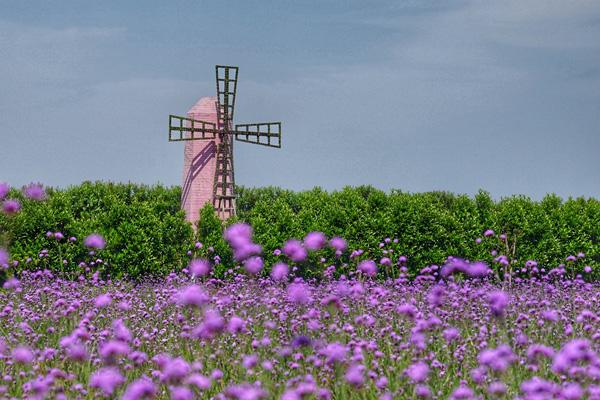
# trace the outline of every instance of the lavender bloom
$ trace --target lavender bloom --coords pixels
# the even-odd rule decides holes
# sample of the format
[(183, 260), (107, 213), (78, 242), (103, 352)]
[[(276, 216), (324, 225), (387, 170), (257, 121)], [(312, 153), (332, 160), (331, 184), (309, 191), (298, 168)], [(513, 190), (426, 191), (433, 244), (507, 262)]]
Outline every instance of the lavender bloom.
[(225, 395), (229, 398), (240, 400), (259, 400), (267, 397), (267, 392), (261, 388), (248, 384), (242, 384), (229, 387), (225, 390)]
[(289, 268), (287, 264), (280, 262), (275, 264), (272, 268), (271, 273), (271, 278), (275, 281), (286, 281), (289, 273)]
[(323, 354), (326, 358), (326, 362), (329, 364), (339, 363), (344, 361), (346, 357), (348, 350), (345, 346), (337, 342), (328, 344), (325, 348), (321, 350), (321, 354)]
[(183, 358), (178, 357), (167, 362), (163, 369), (163, 373), (162, 380), (171, 384), (175, 384), (180, 382), (191, 372), (191, 368), (187, 362)]
[(333, 237), (330, 241), (329, 243), (332, 248), (338, 252), (340, 252), (340, 254), (346, 250), (347, 246), (347, 241), (340, 237)]
[(209, 302), (209, 296), (197, 285), (191, 285), (179, 292), (178, 299), (178, 303), (184, 306), (192, 306), (200, 308)]
[(8, 199), (3, 202), (3, 212), (8, 215), (13, 215), (17, 213), (21, 210), (21, 205), (19, 201), (14, 199)]
[(89, 248), (96, 249), (102, 249), (104, 248), (106, 244), (105, 240), (101, 235), (94, 233), (95, 234), (91, 234), (84, 239), (84, 245)]
[(450, 394), (449, 400), (467, 400), (474, 399), (475, 397), (473, 390), (466, 386), (460, 386), (460, 387), (454, 390), (451, 395)]
[(597, 359), (595, 352), (591, 349), (591, 345), (589, 341), (585, 339), (576, 339), (566, 343), (554, 357), (552, 365), (552, 370), (557, 373), (562, 374), (567, 373), (569, 369), (575, 366), (580, 362), (589, 362), (592, 360)]
[(293, 283), (288, 286), (287, 292), (288, 298), (291, 302), (299, 304), (309, 304), (311, 301), (311, 297), (310, 292), (306, 284), (300, 283)]
[(488, 301), (491, 313), (497, 317), (503, 317), (506, 308), (507, 308), (509, 301), (509, 297), (505, 292), (499, 291), (492, 291), (488, 296)]
[(327, 243), (327, 239), (325, 235), (321, 232), (310, 232), (305, 236), (304, 241), (304, 245), (307, 250), (312, 251), (318, 250), (324, 247)]
[(23, 194), (28, 198), (34, 200), (41, 201), (45, 199), (46, 195), (46, 193), (43, 187), (43, 186), (44, 185), (31, 183), (27, 186), (23, 188)]
[(189, 272), (193, 277), (198, 276), (202, 276), (200, 277), (207, 276), (211, 271), (211, 265), (209, 261), (205, 259), (194, 259), (189, 262), (188, 268)]
[(293, 239), (287, 241), (284, 245), (282, 249), (283, 253), (294, 262), (300, 262), (305, 260), (307, 256), (307, 252), (300, 241)]
[(128, 386), (123, 395), (122, 400), (134, 400), (151, 399), (156, 396), (156, 388), (150, 379), (143, 377), (133, 382)]
[(111, 304), (112, 300), (111, 296), (108, 294), (104, 294), (99, 296), (94, 300), (94, 306), (98, 308), (102, 308), (106, 307)]
[(494, 349), (487, 349), (483, 351), (479, 354), (478, 360), (481, 365), (488, 367), (497, 372), (504, 372), (509, 366), (512, 363), (516, 360), (516, 358), (511, 349), (509, 345), (503, 344)]
[(424, 385), (417, 385), (415, 388), (415, 394), (416, 394), (418, 398), (425, 399), (429, 399), (433, 396), (432, 395), (431, 391), (428, 386)]
[(212, 383), (211, 379), (203, 375), (199, 374), (193, 374), (189, 376), (188, 376), (185, 381), (186, 384), (195, 386), (198, 390), (203, 391), (210, 389), (212, 385)]
[(117, 368), (113, 367), (107, 367), (99, 370), (92, 374), (90, 378), (90, 387), (100, 389), (104, 395), (108, 396), (112, 396), (116, 388), (123, 384), (125, 382), (125, 378), (121, 374)]
[(25, 346), (18, 346), (13, 349), (12, 353), (12, 357), (15, 362), (21, 364), (30, 364), (34, 359), (34, 355), (32, 351), (29, 347)]
[(405, 372), (413, 382), (417, 383), (421, 383), (426, 380), (429, 373), (429, 367), (426, 363), (422, 362), (417, 363), (413, 364), (408, 367)]
[(495, 235), (495, 232), (493, 230), (489, 229), (488, 229), (484, 232), (483, 236), (486, 237), (490, 237)]
[(5, 282), (4, 283), (2, 287), (5, 289), (9, 290), (13, 290), (19, 288), (20, 286), (20, 282), (17, 278), (13, 277), (11, 277)]
[(238, 261), (243, 261), (253, 255), (259, 255), (262, 251), (262, 247), (252, 242), (252, 229), (248, 224), (242, 223), (237, 223), (228, 227), (224, 233), (224, 237), (228, 242), (232, 248), (234, 253), (234, 258)]
[(111, 365), (115, 363), (117, 358), (121, 356), (126, 356), (130, 351), (128, 344), (120, 341), (112, 340), (100, 345), (99, 349), (99, 353), (105, 363)]
[(242, 318), (235, 316), (233, 316), (229, 321), (227, 325), (227, 331), (233, 334), (242, 333), (246, 331), (246, 323)]
[(10, 190), (10, 186), (6, 183), (2, 182), (0, 182), (0, 200), (2, 200), (6, 197)]
[(262, 258), (257, 256), (252, 256), (244, 261), (244, 267), (246, 271), (250, 274), (255, 275), (259, 273), (263, 270), (264, 263)]
[(8, 251), (3, 248), (0, 247), (0, 267), (3, 266), (8, 266), (9, 259), (9, 255)]
[(375, 262), (371, 260), (364, 260), (359, 263), (357, 268), (359, 272), (363, 273), (365, 275), (370, 277), (374, 277), (377, 273), (377, 266)]
[(363, 368), (365, 368), (361, 365), (353, 365), (348, 368), (345, 374), (345, 378), (347, 382), (351, 385), (355, 387), (361, 387), (364, 385), (365, 377), (364, 379)]

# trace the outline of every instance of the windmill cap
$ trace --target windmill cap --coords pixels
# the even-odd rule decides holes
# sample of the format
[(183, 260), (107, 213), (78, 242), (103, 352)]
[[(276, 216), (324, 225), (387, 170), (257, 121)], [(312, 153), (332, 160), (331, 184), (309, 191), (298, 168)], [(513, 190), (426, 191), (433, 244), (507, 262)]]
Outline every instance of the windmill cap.
[(218, 99), (215, 97), (202, 97), (193, 105), (187, 113), (188, 115), (195, 114), (216, 114), (216, 110), (215, 103)]

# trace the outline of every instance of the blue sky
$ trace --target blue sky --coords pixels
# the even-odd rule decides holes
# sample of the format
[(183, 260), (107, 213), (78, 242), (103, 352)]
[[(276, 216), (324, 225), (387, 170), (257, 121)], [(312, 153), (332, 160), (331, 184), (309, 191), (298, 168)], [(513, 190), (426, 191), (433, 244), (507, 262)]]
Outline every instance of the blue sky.
[(16, 186), (35, 181), (62, 188), (88, 179), (146, 183), (180, 184), (184, 145), (167, 142), (167, 115), (184, 114), (200, 97), (215, 95), (214, 64), (227, 64), (240, 66), (235, 122), (283, 121), (283, 148), (279, 150), (239, 143), (235, 148), (237, 184), (249, 186), (275, 185), (298, 190), (319, 186), (332, 190), (348, 185), (370, 184), (385, 190), (393, 188), (413, 192), (445, 190), (472, 195), (481, 187), (497, 197), (522, 193), (537, 199), (550, 192), (566, 196), (600, 196), (600, 1), (476, 1), (244, 1), (220, 2), (182, 1), (160, 2), (0, 1), (0, 179)]

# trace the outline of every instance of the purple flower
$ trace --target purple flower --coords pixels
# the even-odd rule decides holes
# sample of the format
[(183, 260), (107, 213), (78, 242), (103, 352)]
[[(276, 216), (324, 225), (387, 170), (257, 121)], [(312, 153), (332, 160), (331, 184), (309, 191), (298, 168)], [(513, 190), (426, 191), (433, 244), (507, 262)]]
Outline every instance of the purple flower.
[(304, 239), (304, 245), (307, 250), (312, 251), (318, 250), (323, 248), (327, 243), (327, 239), (325, 235), (321, 232), (314, 231), (307, 234)]
[(105, 363), (111, 365), (115, 363), (117, 358), (121, 356), (125, 356), (131, 351), (127, 343), (115, 340), (112, 340), (101, 344), (99, 348), (99, 353)]
[(17, 278), (13, 277), (10, 277), (2, 286), (3, 288), (8, 290), (12, 290), (16, 289), (20, 287), (20, 282)]
[(488, 349), (484, 350), (479, 354), (478, 359), (479, 363), (483, 366), (488, 367), (497, 372), (504, 372), (508, 368), (510, 364), (516, 361), (516, 357), (509, 346), (505, 344), (501, 344), (495, 349)]
[(262, 270), (264, 266), (264, 263), (262, 258), (258, 256), (252, 256), (244, 261), (244, 267), (246, 271), (250, 274), (255, 275), (259, 274)]
[(489, 229), (487, 229), (483, 234), (484, 237), (490, 237), (495, 235), (495, 232), (493, 230)]
[(452, 393), (449, 398), (449, 400), (468, 400), (473, 399), (475, 398), (473, 390), (466, 386), (460, 386), (459, 388), (455, 389)]
[(102, 249), (105, 247), (106, 243), (104, 238), (99, 234), (94, 233), (87, 236), (84, 240), (84, 245), (89, 248), (96, 249)]
[(418, 398), (425, 399), (429, 399), (433, 396), (432, 395), (431, 391), (428, 386), (424, 385), (417, 385), (415, 388), (415, 393)]
[(289, 268), (287, 264), (280, 262), (279, 262), (274, 265), (273, 266), (271, 272), (271, 278), (275, 281), (282, 281), (287, 280), (287, 279), (289, 272)]
[(302, 335), (300, 335), (295, 337), (292, 341), (291, 345), (296, 348), (299, 347), (306, 347), (311, 346), (312, 343), (309, 337)]
[(426, 380), (429, 373), (429, 367), (426, 363), (422, 362), (418, 362), (411, 365), (405, 371), (407, 375), (413, 382), (417, 383), (421, 383)]
[(14, 348), (12, 352), (12, 357), (16, 363), (23, 364), (30, 364), (34, 359), (34, 355), (31, 349), (28, 347), (22, 345)]
[(6, 183), (2, 182), (0, 182), (0, 200), (2, 200), (6, 197), (10, 190), (10, 186)]
[(106, 307), (111, 304), (112, 300), (111, 296), (108, 294), (103, 294), (94, 299), (94, 306), (98, 308), (102, 308)]
[(287, 295), (289, 300), (294, 303), (301, 304), (307, 304), (311, 302), (311, 297), (309, 289), (306, 284), (300, 283), (293, 283), (288, 286), (287, 291)]
[(117, 368), (113, 367), (106, 367), (97, 371), (91, 375), (89, 385), (91, 387), (100, 389), (104, 395), (108, 396), (112, 396), (116, 388), (126, 381)]
[(506, 393), (507, 389), (506, 385), (500, 381), (495, 381), (489, 384), (487, 391), (490, 394), (495, 397), (501, 397)]
[(359, 272), (363, 273), (365, 275), (370, 277), (374, 277), (377, 273), (377, 266), (375, 262), (371, 260), (364, 260), (359, 263), (357, 268)]
[(191, 385), (195, 386), (198, 390), (204, 391), (210, 389), (212, 383), (211, 379), (203, 375), (199, 374), (192, 374), (186, 378), (185, 383)]
[(344, 361), (346, 357), (348, 351), (347, 347), (337, 342), (328, 344), (324, 349), (321, 350), (321, 354), (325, 356), (328, 364), (340, 363)]
[(39, 184), (37, 184), (32, 183), (27, 186), (23, 188), (23, 194), (29, 199), (41, 201), (45, 199), (46, 195), (46, 193), (42, 185), (38, 183)]
[(488, 298), (488, 303), (492, 314), (497, 317), (502, 317), (507, 307), (509, 302), (509, 298), (507, 294), (503, 291), (497, 290), (489, 293)]
[(231, 317), (227, 325), (227, 331), (233, 334), (242, 333), (246, 331), (246, 322), (241, 318), (237, 316), (232, 316), (234, 317)]
[(224, 237), (228, 242), (232, 248), (234, 253), (234, 258), (238, 261), (243, 261), (253, 255), (259, 255), (262, 251), (262, 246), (252, 243), (252, 229), (249, 224), (241, 223), (237, 223), (230, 226), (225, 230)]
[(21, 205), (18, 200), (12, 199), (8, 199), (3, 202), (3, 212), (8, 215), (13, 215), (17, 213), (21, 210)]
[(203, 339), (210, 339), (225, 329), (225, 322), (221, 315), (220, 315), (218, 311), (211, 309), (207, 309), (204, 314), (204, 318), (201, 324), (195, 328), (192, 334), (195, 337)]
[(193, 276), (204, 276), (208, 275), (211, 271), (211, 265), (209, 261), (205, 259), (194, 259), (190, 261), (188, 267), (189, 273)]
[(122, 400), (134, 400), (151, 399), (156, 396), (156, 388), (153, 382), (149, 378), (143, 377), (129, 384), (122, 397)]
[(569, 369), (577, 365), (579, 362), (590, 361), (597, 358), (595, 352), (591, 349), (591, 345), (589, 341), (585, 339), (576, 339), (566, 343), (554, 357), (552, 365), (552, 370), (557, 373), (562, 374), (567, 373)]
[(225, 391), (225, 395), (229, 398), (240, 400), (257, 400), (265, 398), (269, 395), (267, 392), (261, 388), (248, 384), (237, 385), (228, 387)]
[(163, 369), (163, 373), (162, 380), (171, 384), (175, 384), (180, 382), (191, 372), (191, 368), (187, 362), (179, 357), (174, 359), (167, 361)]
[(333, 237), (330, 241), (329, 243), (332, 248), (338, 252), (342, 253), (342, 252), (346, 250), (347, 246), (347, 244), (346, 240), (340, 237)]
[(449, 328), (443, 331), (443, 335), (445, 339), (448, 343), (452, 342), (457, 339), (460, 335), (459, 329), (452, 327)]
[(300, 262), (305, 260), (307, 256), (307, 252), (300, 241), (293, 239), (287, 241), (284, 245), (282, 249), (283, 253), (294, 262)]
[(7, 266), (9, 261), (9, 253), (5, 249), (0, 247), (0, 267), (3, 266)]
[(82, 362), (88, 359), (88, 355), (85, 347), (80, 341), (76, 340), (71, 343), (65, 348), (65, 352), (67, 356), (70, 360), (78, 362)]
[(194, 306), (199, 308), (203, 306), (208, 303), (210, 299), (208, 295), (200, 286), (196, 285), (190, 285), (184, 289), (179, 292), (178, 299), (178, 303), (185, 306)]
[(184, 386), (180, 386), (176, 387), (172, 387), (170, 390), (171, 398), (171, 400), (191, 400), (195, 398), (194, 394), (192, 390)]
[(364, 385), (365, 378), (363, 372), (364, 367), (361, 365), (353, 365), (348, 368), (345, 374), (345, 378), (347, 382), (351, 385), (355, 387), (360, 387)]
[(242, 362), (242, 366), (246, 369), (251, 369), (255, 367), (257, 365), (258, 361), (258, 356), (255, 354), (251, 354), (253, 355), (248, 355), (243, 358)]
[(583, 398), (585, 393), (581, 386), (577, 383), (573, 382), (574, 383), (569, 383), (564, 387), (562, 389), (561, 395), (561, 399), (570, 400), (579, 400)]

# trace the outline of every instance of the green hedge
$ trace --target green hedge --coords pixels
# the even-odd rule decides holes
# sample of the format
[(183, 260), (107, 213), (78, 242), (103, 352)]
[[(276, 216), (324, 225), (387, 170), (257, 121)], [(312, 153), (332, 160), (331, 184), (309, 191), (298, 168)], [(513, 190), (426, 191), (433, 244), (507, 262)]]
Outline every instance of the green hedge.
[[(330, 236), (339, 235), (348, 240), (349, 249), (365, 249), (364, 257), (377, 258), (383, 256), (378, 244), (386, 237), (399, 240), (392, 244), (396, 254), (408, 255), (408, 266), (412, 273), (429, 264), (441, 264), (447, 255), (491, 261), (490, 245), (476, 245), (475, 240), (486, 229), (507, 233), (511, 242), (516, 239), (516, 259), (523, 263), (529, 258), (548, 268), (556, 267), (569, 254), (586, 253), (585, 264), (592, 266), (595, 272), (600, 268), (600, 202), (592, 197), (563, 200), (555, 195), (547, 195), (542, 201), (535, 201), (523, 196), (513, 196), (494, 202), (488, 193), (481, 191), (473, 198), (444, 192), (408, 193), (394, 190), (388, 193), (366, 186), (329, 192), (316, 188), (310, 191), (296, 192), (273, 187), (257, 188), (238, 188), (238, 219), (250, 223), (255, 230), (255, 242), (263, 244), (267, 266), (277, 260), (272, 252), (290, 238), (302, 239), (307, 232), (319, 230)], [(80, 242), (91, 232), (101, 233), (107, 240), (107, 247), (97, 255), (110, 264), (106, 269), (112, 276), (132, 276), (161, 275), (181, 268), (189, 258), (186, 253), (198, 238), (205, 246), (194, 255), (219, 255), (222, 259), (219, 273), (232, 266), (231, 255), (221, 236), (221, 227), (210, 206), (201, 210), (203, 221), (196, 239), (179, 208), (180, 188), (142, 185), (86, 182), (64, 190), (49, 190), (48, 200), (42, 202), (24, 201), (23, 211), (11, 219), (0, 215), (0, 228), (12, 236), (11, 254), (16, 259), (35, 258), (29, 265), (38, 268), (40, 263), (55, 269), (70, 271), (77, 268), (73, 262), (64, 267), (59, 259), (75, 260), (90, 259)], [(76, 236), (80, 241), (75, 244), (59, 244), (45, 236), (45, 231), (61, 231), (67, 236)], [(312, 255), (312, 262), (301, 266), (305, 275), (317, 275), (323, 267), (316, 262), (322, 256), (331, 256), (330, 252)], [(42, 261), (36, 256), (42, 248), (50, 249), (50, 257)], [(347, 257), (338, 264), (338, 272), (348, 272), (353, 266), (344, 267), (342, 263)]]
[(516, 259), (522, 264), (531, 259), (548, 268), (557, 267), (569, 254), (586, 253), (585, 265), (591, 265), (596, 273), (600, 264), (600, 203), (597, 199), (571, 198), (565, 201), (555, 195), (548, 195), (538, 202), (524, 196), (513, 196), (494, 202), (487, 192), (481, 191), (473, 198), (446, 192), (408, 193), (392, 190), (389, 194), (366, 185), (329, 193), (318, 188), (304, 192), (294, 192), (271, 187), (256, 189), (241, 188), (238, 206), (240, 219), (248, 222), (254, 227), (256, 242), (264, 245), (267, 261), (272, 262), (272, 251), (286, 239), (292, 237), (301, 239), (310, 230), (321, 230), (329, 236), (340, 235), (348, 240), (350, 249), (363, 248), (366, 256), (376, 259), (382, 255), (379, 244), (386, 237), (398, 239), (398, 244), (392, 244), (396, 254), (408, 255), (408, 269), (414, 272), (429, 264), (440, 264), (448, 255), (490, 261), (494, 258), (489, 253), (492, 243), (476, 244), (475, 240), (487, 229), (507, 233), (510, 243), (516, 241)]
[[(0, 216), (0, 228), (11, 242), (10, 250), (12, 258), (22, 261), (19, 267), (35, 268), (47, 267), (76, 275), (82, 270), (78, 265), (80, 261), (92, 261), (98, 257), (109, 264), (104, 270), (115, 277), (125, 275), (137, 277), (149, 274), (162, 275), (187, 262), (186, 253), (193, 238), (193, 230), (185, 220), (183, 211), (179, 210), (180, 188), (151, 187), (142, 185), (85, 182), (64, 190), (48, 190), (47, 200), (41, 202), (26, 200), (13, 191), (9, 196), (18, 197), (23, 201), (23, 210), (12, 217)], [(82, 242), (85, 237), (94, 231), (105, 236), (107, 246), (94, 257), (89, 256)], [(59, 242), (46, 236), (47, 231), (60, 231), (68, 238), (72, 236), (77, 237), (77, 242), (71, 243), (65, 240)], [(43, 249), (48, 249), (49, 257), (40, 259), (37, 254)], [(24, 261), (28, 256), (34, 260), (28, 265)], [(63, 259), (70, 261), (67, 265), (62, 264)]]

